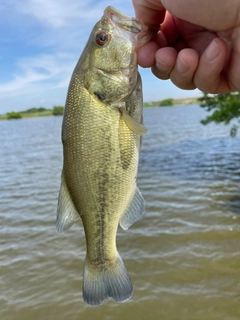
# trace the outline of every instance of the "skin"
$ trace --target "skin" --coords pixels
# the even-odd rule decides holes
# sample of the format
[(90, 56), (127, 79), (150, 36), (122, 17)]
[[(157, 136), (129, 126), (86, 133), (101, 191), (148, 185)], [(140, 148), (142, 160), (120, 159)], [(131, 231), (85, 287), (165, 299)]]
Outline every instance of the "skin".
[(204, 92), (213, 93), (223, 93), (240, 89), (240, 0), (234, 0), (140, 0), (132, 0), (137, 17), (147, 24), (161, 24), (161, 30), (156, 37), (140, 49), (138, 53), (138, 63), (143, 67), (151, 67), (154, 75), (160, 79), (164, 80), (169, 79), (179, 88), (189, 90), (197, 88)]

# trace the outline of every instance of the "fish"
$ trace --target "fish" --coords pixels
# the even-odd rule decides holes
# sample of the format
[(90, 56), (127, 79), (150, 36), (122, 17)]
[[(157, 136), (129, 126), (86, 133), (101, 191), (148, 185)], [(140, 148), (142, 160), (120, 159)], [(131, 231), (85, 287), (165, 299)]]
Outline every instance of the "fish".
[(112, 298), (117, 302), (124, 302), (132, 296), (133, 286), (128, 273), (116, 247), (116, 236), (119, 223), (125, 231), (144, 214), (145, 206), (144, 200), (136, 184), (140, 148), (142, 136), (148, 131), (143, 124), (142, 108), (143, 104), (141, 79), (137, 65), (137, 50), (152, 38), (156, 32), (154, 28), (144, 25), (139, 19), (131, 18), (110, 6), (105, 9), (102, 17), (93, 28), (87, 43), (72, 74), (68, 90), (62, 126), (63, 164), (57, 211), (56, 229), (60, 232), (66, 231), (76, 222), (81, 219), (83, 224), (86, 241), (86, 258), (84, 264), (82, 287), (83, 300), (90, 305), (97, 306), (103, 303), (107, 298)]

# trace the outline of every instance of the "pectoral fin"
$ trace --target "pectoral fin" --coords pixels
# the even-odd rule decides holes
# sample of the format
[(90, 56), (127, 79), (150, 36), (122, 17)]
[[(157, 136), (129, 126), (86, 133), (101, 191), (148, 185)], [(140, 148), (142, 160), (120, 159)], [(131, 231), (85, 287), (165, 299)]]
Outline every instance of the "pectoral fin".
[(143, 215), (145, 208), (145, 202), (137, 186), (136, 187), (131, 199), (130, 200), (129, 204), (120, 221), (120, 226), (125, 230), (126, 230)]
[(146, 134), (148, 130), (147, 129), (145, 126), (139, 123), (135, 120), (134, 120), (132, 116), (128, 114), (126, 110), (122, 108), (120, 108), (121, 112), (122, 112), (123, 118), (126, 124), (130, 130), (131, 130), (135, 133), (142, 136), (142, 135)]
[(76, 221), (80, 219), (80, 216), (78, 212), (77, 212), (73, 203), (65, 180), (64, 173), (62, 173), (62, 178), (58, 201), (57, 215), (56, 228), (58, 232), (62, 232), (68, 230)]

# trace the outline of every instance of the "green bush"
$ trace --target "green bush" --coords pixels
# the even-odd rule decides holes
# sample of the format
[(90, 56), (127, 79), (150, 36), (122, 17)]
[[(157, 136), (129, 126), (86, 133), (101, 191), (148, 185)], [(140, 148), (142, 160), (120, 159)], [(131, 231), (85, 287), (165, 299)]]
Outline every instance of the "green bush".
[(170, 98), (166, 99), (165, 99), (159, 102), (161, 103), (158, 105), (163, 106), (170, 106), (174, 105), (174, 99)]
[(19, 112), (13, 112), (15, 111), (7, 113), (7, 118), (8, 120), (13, 119), (21, 119), (22, 117), (21, 113)]
[(36, 111), (41, 112), (45, 112), (49, 110), (50, 109), (47, 109), (43, 107), (40, 107), (36, 109), (38, 110)]
[(62, 106), (54, 106), (53, 109), (53, 115), (58, 116), (59, 115), (63, 115), (64, 111), (64, 107)]
[(34, 107), (27, 110), (23, 111), (20, 112), (25, 113), (35, 113), (48, 111), (50, 110), (43, 107), (39, 107), (39, 108)]
[(37, 113), (38, 112), (37, 108), (33, 107), (34, 108), (31, 108), (27, 110), (23, 111), (23, 113)]

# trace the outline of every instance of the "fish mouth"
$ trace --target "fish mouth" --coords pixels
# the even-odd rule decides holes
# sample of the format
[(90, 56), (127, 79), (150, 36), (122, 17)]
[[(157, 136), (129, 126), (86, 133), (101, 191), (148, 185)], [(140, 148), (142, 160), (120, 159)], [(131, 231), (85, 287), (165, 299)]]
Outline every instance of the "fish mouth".
[(121, 12), (110, 6), (108, 6), (104, 11), (104, 16), (108, 18), (115, 24), (119, 26), (120, 28), (136, 34), (141, 32), (142, 30), (142, 23), (140, 20), (136, 19), (124, 14)]
[(135, 43), (136, 49), (139, 49), (141, 47), (153, 38), (158, 32), (161, 26), (157, 25), (148, 25), (144, 24), (141, 20), (134, 18), (124, 14), (121, 12), (110, 6), (108, 6), (104, 11), (104, 17), (111, 21), (112, 24), (116, 26), (120, 30), (129, 32), (129, 36)]

